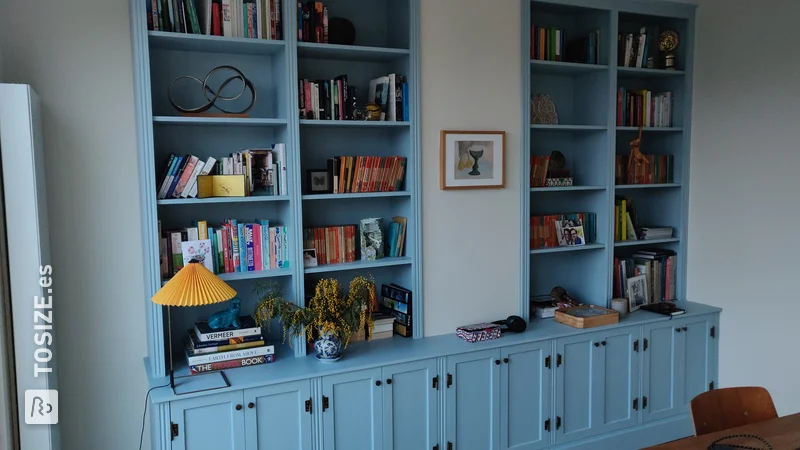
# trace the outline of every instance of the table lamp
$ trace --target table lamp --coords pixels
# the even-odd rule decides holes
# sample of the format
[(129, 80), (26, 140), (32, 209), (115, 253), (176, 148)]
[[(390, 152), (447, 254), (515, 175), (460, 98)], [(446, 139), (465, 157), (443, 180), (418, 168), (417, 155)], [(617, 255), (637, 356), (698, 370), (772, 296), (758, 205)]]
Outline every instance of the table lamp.
[[(236, 291), (210, 271), (198, 260), (192, 259), (150, 299), (157, 304), (167, 306), (168, 315), (169, 350), (170, 372), (170, 385), (174, 393), (175, 389), (172, 348), (171, 313), (171, 307), (187, 307), (208, 305), (223, 302), (231, 299), (236, 296)], [(222, 376), (227, 387), (231, 386), (223, 372)]]

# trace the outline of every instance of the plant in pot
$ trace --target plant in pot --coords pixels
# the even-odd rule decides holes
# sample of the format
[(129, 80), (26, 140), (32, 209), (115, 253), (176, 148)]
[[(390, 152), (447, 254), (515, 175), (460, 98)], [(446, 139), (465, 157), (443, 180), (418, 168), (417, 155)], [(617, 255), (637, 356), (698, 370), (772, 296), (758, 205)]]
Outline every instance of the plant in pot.
[(322, 279), (316, 285), (314, 295), (308, 299), (306, 307), (300, 307), (284, 299), (279, 289), (273, 284), (260, 288), (261, 297), (254, 311), (254, 317), (260, 326), (266, 326), (268, 330), (272, 319), (278, 319), (282, 325), (284, 342), (287, 337), (294, 338), (305, 332), (308, 342), (313, 341), (317, 359), (324, 362), (331, 362), (340, 359), (342, 351), (349, 343), (354, 333), (372, 324), (371, 314), (375, 300), (375, 284), (371, 277), (358, 276), (351, 281), (346, 295), (338, 280), (331, 278)]

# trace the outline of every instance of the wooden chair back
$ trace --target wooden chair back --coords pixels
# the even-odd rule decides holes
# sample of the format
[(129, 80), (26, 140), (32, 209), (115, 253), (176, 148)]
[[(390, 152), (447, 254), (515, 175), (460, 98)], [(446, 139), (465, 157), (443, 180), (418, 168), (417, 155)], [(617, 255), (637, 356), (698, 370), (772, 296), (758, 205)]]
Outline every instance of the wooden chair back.
[(699, 436), (719, 431), (778, 418), (777, 412), (770, 394), (764, 387), (732, 387), (709, 391), (698, 395), (690, 402), (690, 408), (695, 431), (695, 435)]

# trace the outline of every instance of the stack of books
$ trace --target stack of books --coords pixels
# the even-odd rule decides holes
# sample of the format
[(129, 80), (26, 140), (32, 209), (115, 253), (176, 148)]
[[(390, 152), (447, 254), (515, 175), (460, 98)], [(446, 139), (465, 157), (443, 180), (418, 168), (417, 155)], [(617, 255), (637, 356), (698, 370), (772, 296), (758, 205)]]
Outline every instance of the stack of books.
[(186, 360), (191, 374), (196, 374), (226, 369), (270, 363), (275, 361), (274, 345), (266, 345), (262, 333), (261, 327), (257, 326), (252, 316), (243, 316), (239, 318), (240, 328), (219, 330), (211, 329), (206, 321), (195, 322), (195, 328), (188, 331), (188, 339), (186, 345)]
[(673, 233), (673, 227), (669, 226), (665, 226), (655, 227), (649, 226), (651, 227), (641, 227), (638, 231), (639, 236), (641, 240), (663, 239), (667, 239), (672, 237)]
[(370, 331), (370, 340), (375, 340), (391, 338), (393, 335), (395, 316), (388, 312), (380, 312), (372, 314), (373, 321), (373, 325)]

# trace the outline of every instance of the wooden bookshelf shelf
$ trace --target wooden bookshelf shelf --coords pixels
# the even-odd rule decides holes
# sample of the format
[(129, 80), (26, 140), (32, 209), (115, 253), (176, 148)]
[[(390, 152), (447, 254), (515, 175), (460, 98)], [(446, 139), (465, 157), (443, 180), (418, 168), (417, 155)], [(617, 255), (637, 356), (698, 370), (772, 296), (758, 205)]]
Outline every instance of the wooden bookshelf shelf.
[[(675, 133), (684, 131), (682, 127), (642, 127), (643, 132), (675, 132)], [(637, 127), (620, 126), (616, 127), (617, 131), (633, 131), (638, 132), (639, 128)]]
[(679, 70), (670, 70), (656, 69), (642, 68), (620, 67), (618, 65), (617, 70), (618, 76), (623, 77), (648, 78), (665, 77), (676, 77), (685, 75), (685, 71)]
[(401, 128), (410, 126), (410, 122), (406, 121), (369, 121), (347, 120), (314, 120), (304, 119), (299, 121), (301, 126), (328, 127), (354, 127), (377, 128), (381, 128), (385, 127), (390, 128)]
[[(263, 271), (257, 271), (241, 272), (217, 274), (217, 277), (228, 282), (242, 280), (253, 280), (280, 277), (287, 277), (292, 276), (292, 269), (274, 269)], [(169, 280), (163, 280), (162, 285), (166, 284)]]
[(322, 44), (306, 42), (297, 43), (298, 57), (302, 58), (347, 61), (382, 62), (391, 61), (410, 56), (410, 51), (406, 49), (346, 45)]
[(673, 238), (657, 239), (652, 239), (624, 241), (616, 241), (614, 244), (615, 247), (621, 247), (644, 246), (648, 246), (669, 243), (679, 242), (681, 239), (674, 237)]
[(560, 125), (538, 124), (531, 124), (530, 127), (533, 130), (542, 130), (565, 131), (593, 132), (598, 131), (605, 131), (609, 128), (607, 126), (599, 125)]
[(532, 255), (551, 253), (556, 253), (569, 252), (591, 250), (596, 250), (605, 249), (605, 244), (601, 243), (594, 243), (580, 246), (576, 246), (554, 247), (533, 249), (528, 252)]
[(251, 118), (204, 117), (170, 116), (154, 116), (153, 119), (154, 124), (161, 125), (188, 126), (242, 126), (265, 127), (279, 127), (286, 126), (289, 122), (285, 119)]
[(150, 49), (158, 49), (210, 53), (250, 55), (270, 55), (282, 52), (287, 48), (284, 40), (270, 40), (213, 36), (157, 31), (148, 31), (148, 38)]
[(556, 61), (538, 60), (532, 59), (530, 62), (531, 71), (538, 74), (573, 75), (580, 75), (608, 70), (609, 66), (605, 65), (578, 63)]
[(197, 205), (208, 204), (231, 203), (250, 203), (273, 202), (284, 202), (289, 200), (289, 196), (280, 196), (256, 195), (255, 196), (241, 197), (216, 197), (199, 199), (195, 198), (167, 199), (162, 199), (157, 201), (157, 205), (161, 206), (178, 205)]
[(360, 199), (370, 198), (391, 197), (407, 197), (411, 196), (411, 193), (407, 191), (390, 191), (386, 192), (353, 193), (331, 194), (315, 194), (303, 195), (301, 199), (310, 201), (315, 200), (337, 200)]
[(561, 186), (559, 187), (538, 187), (530, 188), (531, 193), (558, 192), (583, 191), (602, 191), (606, 189), (604, 186)]
[(408, 265), (412, 264), (412, 258), (408, 257), (400, 257), (396, 258), (384, 258), (377, 260), (357, 261), (349, 263), (329, 264), (305, 268), (305, 273), (322, 273), (342, 271), (371, 269), (375, 268)]
[(642, 184), (620, 185), (616, 185), (614, 189), (618, 190), (646, 189), (648, 189), (678, 188), (682, 187), (680, 183), (662, 183), (658, 184)]

